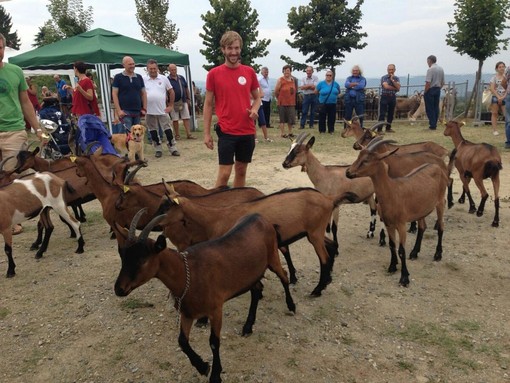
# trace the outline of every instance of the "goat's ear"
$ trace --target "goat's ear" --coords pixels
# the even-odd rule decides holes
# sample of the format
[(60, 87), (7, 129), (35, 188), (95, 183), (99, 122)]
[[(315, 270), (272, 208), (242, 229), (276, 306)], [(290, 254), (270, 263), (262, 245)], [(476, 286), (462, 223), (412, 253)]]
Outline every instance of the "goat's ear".
[(466, 123), (465, 121), (464, 121), (463, 120), (460, 124), (461, 127), (467, 124)]
[(116, 222), (113, 223), (115, 224), (111, 227), (116, 236), (118, 244), (120, 247), (124, 247), (127, 241), (128, 235), (128, 230), (125, 228), (121, 226)]
[(315, 141), (315, 137), (313, 135), (309, 140), (307, 144), (306, 145), (307, 149), (308, 149), (312, 148)]
[(395, 149), (382, 153), (378, 156), (379, 160), (386, 158), (398, 151), (399, 147), (395, 148)]
[(77, 157), (76, 155), (72, 155), (69, 157), (70, 161), (74, 163), (76, 161)]
[(160, 252), (164, 250), (167, 246), (167, 244), (166, 239), (164, 235), (159, 235), (155, 243), (154, 247), (155, 251), (159, 253)]

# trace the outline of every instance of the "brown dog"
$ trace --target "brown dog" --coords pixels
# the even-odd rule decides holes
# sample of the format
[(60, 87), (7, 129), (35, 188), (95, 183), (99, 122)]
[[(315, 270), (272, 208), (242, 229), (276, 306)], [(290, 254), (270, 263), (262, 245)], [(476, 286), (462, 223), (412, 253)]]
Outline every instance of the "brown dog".
[(118, 133), (120, 134), (112, 134), (111, 140), (112, 144), (117, 151), (121, 154), (128, 154), (128, 158), (133, 162), (136, 158), (137, 155), (140, 160), (145, 160), (144, 153), (144, 140), (146, 129), (143, 125), (138, 124), (131, 127), (131, 132), (126, 134)]

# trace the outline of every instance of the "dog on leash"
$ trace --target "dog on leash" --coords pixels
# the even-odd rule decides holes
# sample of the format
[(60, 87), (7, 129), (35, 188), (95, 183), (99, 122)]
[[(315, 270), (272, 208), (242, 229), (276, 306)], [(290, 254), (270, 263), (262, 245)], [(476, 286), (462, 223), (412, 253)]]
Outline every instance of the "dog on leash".
[(134, 161), (135, 159), (144, 160), (144, 140), (146, 129), (144, 125), (139, 124), (131, 126), (131, 131), (124, 134), (120, 133), (116, 134), (112, 134), (111, 140), (112, 144), (117, 151), (121, 154), (127, 154), (130, 161)]

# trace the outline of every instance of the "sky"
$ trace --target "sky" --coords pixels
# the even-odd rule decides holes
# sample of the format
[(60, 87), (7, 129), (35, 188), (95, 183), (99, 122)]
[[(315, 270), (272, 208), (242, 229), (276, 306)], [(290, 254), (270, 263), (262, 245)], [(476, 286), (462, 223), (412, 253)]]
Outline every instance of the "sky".
[[(427, 70), (426, 57), (431, 54), (436, 55), (440, 66), (444, 68), (446, 74), (471, 74), (477, 71), (477, 62), (467, 56), (462, 56), (446, 45), (445, 38), (448, 31), (447, 22), (454, 21), (454, 0), (365, 0), (362, 6), (363, 15), (360, 25), (369, 36), (362, 40), (368, 44), (363, 50), (356, 50), (346, 54), (345, 62), (336, 69), (338, 82), (346, 78), (354, 65), (360, 65), (366, 78), (380, 77), (386, 73), (387, 64), (395, 63), (398, 76), (423, 76)], [(251, 0), (252, 8), (256, 9), (259, 15), (259, 38), (272, 39), (268, 49), (270, 55), (258, 59), (257, 64), (269, 67), (269, 77), (278, 78), (285, 63), (279, 58), (282, 54), (291, 57), (294, 61), (303, 62), (307, 60), (300, 52), (289, 47), (284, 39), (292, 39), (287, 23), (287, 14), (292, 6), (308, 5), (309, 0)], [(201, 66), (207, 63), (198, 50), (205, 48), (199, 35), (203, 30), (203, 21), (201, 15), (212, 9), (209, 0), (171, 0), (168, 18), (179, 27), (179, 34), (174, 49), (189, 55), (192, 78), (197, 81), (205, 81), (207, 73)], [(82, 0), (84, 7), (92, 6), (94, 23), (91, 28), (104, 28), (134, 38), (143, 40), (136, 18), (136, 9), (134, 0)], [(44, 0), (0, 0), (1, 4), (11, 16), (13, 26), (21, 40), (21, 52), (31, 50), (34, 38), (39, 29), (50, 16), (45, 5), (49, 3)], [(493, 73), (496, 61), (509, 62), (510, 54), (505, 51), (486, 60), (483, 72)], [(324, 73), (319, 72), (319, 78), (323, 79)], [(351, 8), (355, 1), (349, 1)], [(292, 73), (299, 77), (300, 73)]]

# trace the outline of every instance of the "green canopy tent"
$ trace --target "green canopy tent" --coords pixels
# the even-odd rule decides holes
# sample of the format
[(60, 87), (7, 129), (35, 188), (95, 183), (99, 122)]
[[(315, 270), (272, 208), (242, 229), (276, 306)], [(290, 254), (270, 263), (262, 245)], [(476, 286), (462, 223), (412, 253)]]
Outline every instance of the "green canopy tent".
[[(55, 70), (72, 68), (75, 61), (82, 61), (97, 70), (105, 113), (106, 121), (111, 130), (112, 120), (110, 102), (111, 97), (110, 78), (110, 68), (122, 68), (122, 60), (124, 56), (131, 56), (138, 66), (145, 66), (148, 59), (155, 59), (160, 65), (167, 65), (171, 63), (184, 67), (187, 80), (191, 84), (191, 74), (189, 66), (189, 55), (163, 48), (110, 31), (98, 28), (15, 56), (9, 58), (9, 62), (19, 66), (24, 70), (49, 69)], [(189, 92), (193, 98), (193, 92)], [(194, 113), (193, 109), (189, 112)]]

